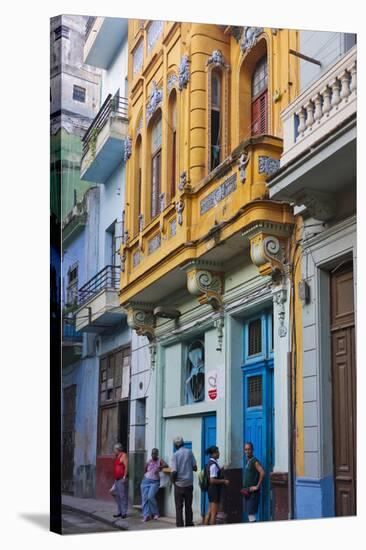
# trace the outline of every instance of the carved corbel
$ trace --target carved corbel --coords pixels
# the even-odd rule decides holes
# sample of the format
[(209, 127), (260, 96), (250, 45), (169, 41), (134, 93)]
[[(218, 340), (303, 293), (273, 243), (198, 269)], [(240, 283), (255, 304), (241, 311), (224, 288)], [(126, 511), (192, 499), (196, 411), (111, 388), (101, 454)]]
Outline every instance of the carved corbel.
[(260, 274), (264, 276), (270, 275), (274, 279), (280, 279), (286, 276), (289, 268), (288, 251), (288, 240), (292, 226), (291, 224), (274, 224), (270, 222), (257, 222), (251, 227), (244, 231), (243, 235), (249, 239), (250, 243), (250, 253), (252, 261), (258, 268)]
[(240, 179), (241, 183), (245, 183), (246, 179), (246, 168), (249, 162), (250, 157), (249, 153), (247, 153), (243, 151), (238, 161), (238, 166), (240, 175)]
[(223, 283), (222, 274), (219, 272), (215, 272), (205, 269), (193, 268), (187, 271), (187, 284), (188, 290), (193, 296), (198, 296), (198, 300), (201, 305), (208, 303), (216, 311), (222, 310), (223, 302), (222, 296), (223, 288)]
[(135, 306), (130, 304), (126, 306), (127, 312), (127, 322), (129, 327), (135, 330), (138, 335), (147, 337), (151, 345), (155, 340), (155, 317), (153, 314), (152, 310), (144, 309), (140, 306)]

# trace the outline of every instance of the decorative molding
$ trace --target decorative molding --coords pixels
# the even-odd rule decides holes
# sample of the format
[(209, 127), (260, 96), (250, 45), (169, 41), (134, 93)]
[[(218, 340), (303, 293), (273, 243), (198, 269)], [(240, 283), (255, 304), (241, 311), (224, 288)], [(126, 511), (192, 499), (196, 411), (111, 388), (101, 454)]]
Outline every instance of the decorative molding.
[(280, 160), (267, 156), (259, 156), (258, 161), (258, 172), (261, 173), (265, 173), (269, 176), (275, 173), (279, 170), (280, 166)]
[(183, 200), (179, 200), (176, 204), (175, 207), (175, 209), (177, 213), (177, 220), (179, 225), (182, 225), (183, 223), (183, 213), (185, 205)]
[(127, 304), (127, 323), (129, 327), (136, 331), (138, 335), (147, 337), (150, 343), (155, 342), (155, 318), (151, 309), (148, 310), (138, 306)]
[(324, 222), (329, 220), (335, 215), (336, 209), (336, 200), (333, 194), (316, 190), (306, 189), (303, 193), (295, 198), (297, 204), (305, 206), (310, 215), (316, 219)]
[(292, 228), (292, 224), (286, 224), (272, 223), (269, 221), (258, 221), (242, 233), (250, 240), (250, 252), (252, 261), (258, 268), (261, 275), (270, 275), (275, 280), (279, 275), (283, 277), (288, 275), (289, 269), (288, 256), (287, 252), (288, 246), (288, 240)]
[(223, 305), (222, 293), (223, 291), (223, 285), (222, 274), (219, 272), (215, 272), (205, 269), (192, 268), (192, 269), (187, 270), (187, 288), (190, 293), (195, 296), (199, 296), (199, 303), (202, 305), (208, 303), (216, 311), (221, 309)]
[(241, 184), (242, 182), (243, 184), (246, 180), (246, 168), (248, 164), (250, 157), (249, 153), (246, 153), (244, 150), (240, 157), (238, 163)]
[(223, 332), (224, 326), (224, 316), (222, 312), (221, 312), (216, 316), (214, 316), (214, 325), (217, 331), (217, 344), (216, 351), (222, 351), (222, 347), (224, 331)]
[(285, 337), (287, 334), (287, 329), (285, 325), (285, 304), (287, 300), (287, 291), (282, 284), (278, 286), (274, 286), (272, 290), (274, 304), (277, 305), (277, 311), (279, 323), (278, 333), (280, 337)]
[(148, 241), (148, 253), (150, 254), (156, 251), (161, 245), (161, 234), (159, 233), (158, 232), (155, 236)]
[(155, 79), (152, 83), (152, 89), (149, 98), (147, 109), (146, 117), (148, 122), (151, 118), (161, 103), (163, 98), (163, 90), (158, 88)]
[(188, 55), (183, 55), (180, 63), (179, 70), (178, 83), (179, 81), (178, 87), (180, 91), (187, 87), (189, 80), (190, 75), (189, 70), (189, 63), (190, 63)]
[(184, 171), (180, 173), (180, 178), (178, 186), (179, 191), (183, 191), (186, 186), (188, 182), (187, 177), (187, 173), (188, 172)]
[(242, 38), (240, 45), (241, 52), (244, 53), (248, 51), (252, 48), (254, 47), (257, 42), (258, 36), (263, 32), (263, 28), (261, 27), (244, 27)]
[(206, 62), (206, 66), (212, 65), (216, 66), (220, 66), (227, 70), (231, 67), (227, 64), (221, 50), (215, 50), (211, 53), (213, 54), (208, 58)]
[(200, 201), (200, 214), (202, 215), (217, 205), (221, 201), (237, 189), (237, 172), (235, 172), (213, 191)]
[(143, 119), (142, 115), (141, 115), (138, 122), (137, 127), (137, 133), (140, 133), (142, 129), (143, 125)]
[(127, 136), (127, 137), (124, 143), (124, 159), (125, 163), (131, 156), (132, 152), (132, 140), (130, 136)]
[(123, 252), (120, 256), (121, 268), (121, 272), (124, 273), (125, 271), (125, 266), (126, 258), (125, 251), (123, 251)]
[(168, 77), (167, 82), (167, 86), (168, 94), (170, 93), (172, 89), (176, 86), (176, 84), (178, 81), (178, 77), (175, 73), (171, 73)]
[(139, 232), (141, 232), (143, 231), (144, 223), (144, 218), (142, 213), (140, 213), (138, 217), (138, 226)]
[(141, 253), (139, 249), (133, 253), (132, 260), (134, 269), (136, 267), (138, 266), (141, 260)]
[(169, 222), (170, 232), (170, 236), (172, 237), (176, 235), (177, 229), (177, 218), (175, 217)]

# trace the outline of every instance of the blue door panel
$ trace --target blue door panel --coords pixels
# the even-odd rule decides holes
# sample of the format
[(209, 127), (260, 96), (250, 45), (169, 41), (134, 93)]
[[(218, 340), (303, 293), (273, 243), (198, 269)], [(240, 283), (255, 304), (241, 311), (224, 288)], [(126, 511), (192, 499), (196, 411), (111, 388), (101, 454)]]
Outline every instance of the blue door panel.
[[(206, 449), (211, 446), (216, 445), (216, 414), (211, 415), (203, 416), (202, 421), (202, 448), (201, 457), (202, 455), (201, 468), (203, 469), (208, 462), (209, 456), (205, 454)], [(202, 493), (201, 500), (201, 513), (203, 517), (206, 514), (208, 509), (208, 498), (207, 493)]]

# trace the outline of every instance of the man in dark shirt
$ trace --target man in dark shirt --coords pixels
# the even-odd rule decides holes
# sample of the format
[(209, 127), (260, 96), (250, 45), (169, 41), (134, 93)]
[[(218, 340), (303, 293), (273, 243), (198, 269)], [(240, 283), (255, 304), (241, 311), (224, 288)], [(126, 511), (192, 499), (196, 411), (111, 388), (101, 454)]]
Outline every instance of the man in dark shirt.
[(248, 515), (249, 522), (256, 522), (256, 515), (258, 511), (260, 488), (263, 480), (265, 476), (265, 472), (262, 466), (256, 457), (253, 456), (254, 448), (252, 442), (246, 442), (244, 446), (244, 452), (246, 456), (246, 460), (244, 470), (244, 487), (241, 491), (244, 497), (245, 508)]
[(182, 437), (178, 437), (174, 439), (174, 445), (176, 449), (172, 459), (172, 480), (174, 484), (174, 493), (176, 512), (176, 523), (177, 527), (184, 527), (183, 516), (183, 504), (185, 508), (185, 526), (193, 526), (193, 514), (192, 510), (193, 492), (193, 471), (197, 471), (197, 466), (195, 458), (191, 450), (184, 447), (184, 442)]

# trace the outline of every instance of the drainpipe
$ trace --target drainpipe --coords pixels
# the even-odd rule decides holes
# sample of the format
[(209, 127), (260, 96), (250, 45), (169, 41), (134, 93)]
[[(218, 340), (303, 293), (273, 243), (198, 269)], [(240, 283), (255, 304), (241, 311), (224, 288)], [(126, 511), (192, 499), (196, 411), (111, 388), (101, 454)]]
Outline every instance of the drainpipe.
[(293, 505), (294, 507), (293, 490), (294, 471), (293, 448), (293, 428), (292, 405), (292, 397), (293, 399), (292, 390), (292, 382), (291, 359), (291, 351), (288, 351), (287, 356), (287, 367), (288, 389), (288, 439), (289, 443), (288, 450), (288, 519), (293, 519), (294, 515)]

